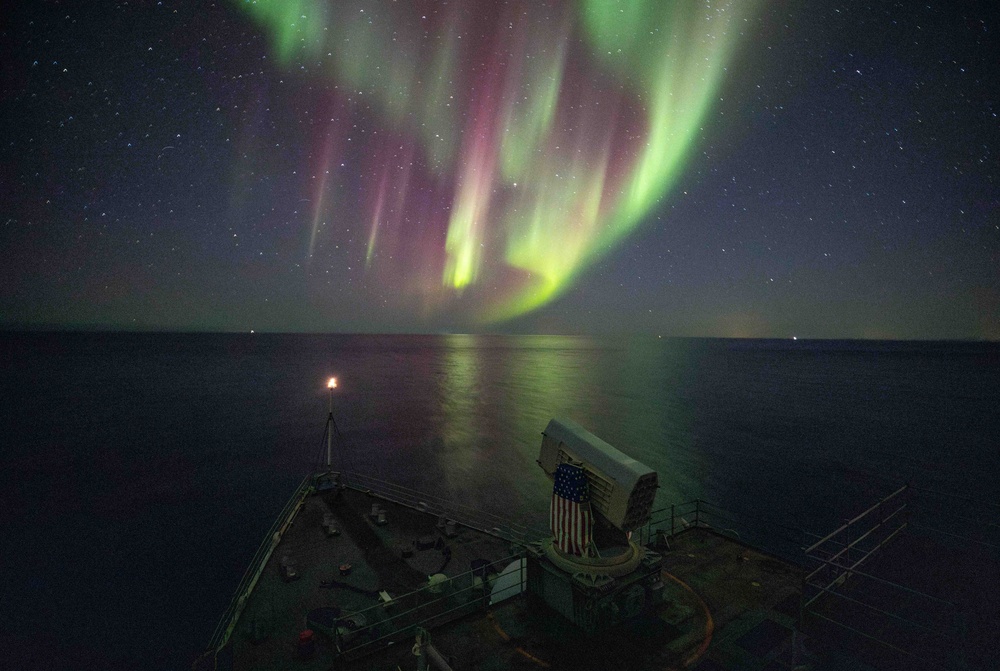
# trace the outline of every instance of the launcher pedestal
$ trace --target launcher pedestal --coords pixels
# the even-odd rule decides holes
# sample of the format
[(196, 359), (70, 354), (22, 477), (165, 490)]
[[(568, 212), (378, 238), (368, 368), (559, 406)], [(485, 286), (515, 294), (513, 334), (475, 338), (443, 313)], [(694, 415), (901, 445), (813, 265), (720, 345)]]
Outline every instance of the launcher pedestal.
[(663, 601), (662, 558), (630, 540), (630, 532), (648, 521), (657, 486), (657, 474), (573, 422), (552, 419), (544, 432), (538, 464), (554, 481), (551, 517), (554, 539), (530, 545), (527, 559), (528, 591), (587, 633), (593, 634), (639, 615), (645, 608), (658, 605)]
[(645, 608), (659, 605), (663, 598), (663, 584), (660, 578), (662, 558), (655, 553), (646, 552), (630, 572), (616, 577), (604, 574), (572, 573), (554, 563), (543, 544), (529, 546), (527, 562), (527, 590), (588, 634), (594, 634), (639, 615)]

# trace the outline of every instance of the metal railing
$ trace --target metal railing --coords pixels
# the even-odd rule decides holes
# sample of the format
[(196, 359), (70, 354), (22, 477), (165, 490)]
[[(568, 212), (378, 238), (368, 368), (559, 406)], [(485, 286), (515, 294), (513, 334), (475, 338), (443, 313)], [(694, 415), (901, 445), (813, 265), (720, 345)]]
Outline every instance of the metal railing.
[(754, 544), (771, 553), (793, 562), (801, 564), (801, 549), (804, 543), (811, 539), (820, 538), (816, 534), (782, 523), (771, 517), (742, 513), (737, 515), (721, 507), (702, 499), (695, 499), (679, 504), (675, 504), (652, 511), (648, 522), (637, 530), (640, 544), (645, 545), (656, 542), (657, 534), (669, 539), (690, 528), (709, 528), (718, 533), (732, 537), (741, 542)]
[[(511, 523), (505, 518), (453, 502), (445, 498), (421, 492), (365, 475), (351, 472), (341, 474), (341, 483), (359, 491), (370, 492), (379, 497), (436, 516), (443, 516), (460, 524), (495, 536), (520, 546), (543, 536), (548, 532), (526, 525)], [(207, 650), (218, 650), (226, 644), (269, 558), (308, 495), (318, 474), (310, 474), (303, 479), (271, 526), (252, 558), (231, 600), (212, 634)]]
[[(870, 644), (892, 650), (911, 661), (930, 667), (948, 665), (920, 645), (919, 636), (928, 641), (964, 639), (965, 615), (955, 603), (880, 577), (862, 567), (909, 527), (972, 543), (994, 552), (1000, 549), (1000, 526), (996, 521), (1000, 506), (961, 499), (969, 505), (957, 514), (943, 515), (941, 525), (914, 524), (911, 518), (913, 496), (950, 496), (904, 485), (823, 537), (767, 517), (733, 513), (699, 498), (653, 511), (648, 522), (636, 531), (640, 545), (654, 544), (658, 537), (672, 538), (690, 528), (707, 528), (745, 543), (751, 541), (746, 529), (756, 527), (774, 548), (753, 539), (753, 543), (774, 554), (809, 567), (802, 584), (799, 630), (805, 630), (806, 620), (847, 631)], [(433, 587), (428, 586), (358, 612), (368, 623), (338, 639), (338, 651), (353, 659), (415, 634), (418, 627), (431, 628), (489, 607), (490, 594), (485, 579), (477, 585), (471, 570)], [(515, 523), (503, 517), (373, 477), (347, 471), (339, 480), (348, 487), (494, 535), (518, 546), (548, 535), (548, 530)], [(225, 646), (269, 557), (313, 488), (314, 474), (303, 479), (255, 553), (211, 639), (209, 651)], [(900, 640), (888, 640), (888, 625), (907, 632)], [(520, 562), (521, 580), (507, 589), (519, 593), (524, 582), (524, 562)], [(519, 551), (495, 564), (525, 558), (525, 552)], [(873, 629), (865, 630), (857, 623), (878, 620)], [(979, 533), (974, 539), (965, 534), (962, 523)], [(865, 591), (849, 589), (856, 582), (870, 586)], [(884, 601), (872, 602), (874, 593)], [(921, 617), (928, 612), (942, 617)], [(917, 639), (916, 648), (906, 646)], [(947, 523), (956, 522), (957, 531)]]
[(511, 522), (509, 518), (457, 503), (446, 498), (417, 491), (400, 485), (357, 473), (346, 472), (341, 474), (342, 482), (348, 486), (363, 491), (369, 491), (379, 497), (419, 511), (453, 520), (461, 525), (493, 535), (512, 543), (522, 545), (530, 541), (547, 536), (549, 531), (530, 526)]
[[(958, 604), (861, 569), (912, 526), (912, 488), (906, 484), (802, 550), (803, 554), (815, 567), (803, 578), (799, 628), (828, 641), (835, 641), (861, 655), (879, 658), (889, 651), (907, 668), (954, 668), (963, 662), (957, 658), (965, 648), (966, 616)], [(881, 569), (893, 566), (892, 557), (887, 557)], [(912, 562), (915, 557), (908, 555), (899, 561)], [(955, 567), (943, 566), (942, 570), (949, 571)]]
[[(403, 595), (391, 596), (389, 603), (379, 603), (350, 615), (363, 618), (365, 624), (359, 628), (335, 634), (337, 652), (346, 659), (354, 660), (379, 650), (392, 643), (415, 637), (418, 628), (431, 629), (477, 612), (486, 612), (492, 604), (521, 594), (526, 581), (525, 552), (521, 551), (492, 563), (502, 571), (513, 562), (519, 562), (516, 582), (493, 593), (490, 581), (486, 579), (482, 570), (471, 570), (434, 585), (428, 585)], [(492, 584), (503, 575), (510, 574), (498, 573)], [(478, 575), (481, 579), (478, 585), (475, 579)]]
[(219, 622), (210, 640), (208, 650), (216, 650), (225, 645), (271, 554), (297, 513), (305, 498), (311, 490), (313, 475), (304, 478), (283, 508), (255, 553), (238, 586), (235, 594)]
[[(802, 550), (806, 557), (820, 564), (804, 578), (805, 586), (819, 587), (819, 592), (811, 597), (804, 596), (804, 608), (809, 606), (832, 587), (843, 583), (854, 572), (906, 528), (907, 522), (902, 513), (906, 512), (907, 504), (903, 496), (908, 486), (903, 486), (852, 519), (846, 521), (839, 527)], [(815, 580), (830, 580), (825, 588)]]
[[(855, 652), (867, 646), (871, 650), (890, 651), (909, 668), (953, 668), (961, 665), (967, 630), (967, 615), (957, 603), (929, 594), (868, 572), (866, 565), (908, 529), (930, 532), (956, 542), (973, 543), (990, 552), (1000, 551), (1000, 526), (996, 521), (1000, 506), (963, 499), (973, 510), (963, 509), (958, 513), (940, 514), (938, 525), (916, 524), (911, 517), (914, 494), (947, 496), (904, 485), (826, 535), (812, 533), (767, 517), (733, 513), (699, 498), (653, 511), (646, 525), (637, 530), (640, 543), (656, 545), (658, 537), (668, 540), (689, 529), (704, 528), (762, 548), (806, 569), (801, 588), (799, 630)], [(747, 529), (759, 531), (755, 539)]]

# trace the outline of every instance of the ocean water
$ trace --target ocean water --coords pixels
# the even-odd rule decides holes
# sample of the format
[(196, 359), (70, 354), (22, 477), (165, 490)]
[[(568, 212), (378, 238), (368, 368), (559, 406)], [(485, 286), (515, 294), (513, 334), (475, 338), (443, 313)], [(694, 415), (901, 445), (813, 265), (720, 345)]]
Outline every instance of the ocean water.
[(1000, 345), (985, 343), (923, 343), (609, 339), (565, 337), (120, 334), (13, 334), (0, 334), (0, 518), (2, 522), (0, 646), (12, 669), (184, 669), (201, 652), (254, 551), (287, 497), (320, 456), (329, 400), (325, 380), (338, 376), (333, 410), (342, 438), (335, 450), (337, 464), (544, 527), (550, 485), (536, 463), (541, 433), (551, 417), (569, 417), (660, 473), (659, 506), (701, 497), (737, 514), (774, 519), (803, 530), (823, 532), (904, 482), (990, 501), (999, 501)]

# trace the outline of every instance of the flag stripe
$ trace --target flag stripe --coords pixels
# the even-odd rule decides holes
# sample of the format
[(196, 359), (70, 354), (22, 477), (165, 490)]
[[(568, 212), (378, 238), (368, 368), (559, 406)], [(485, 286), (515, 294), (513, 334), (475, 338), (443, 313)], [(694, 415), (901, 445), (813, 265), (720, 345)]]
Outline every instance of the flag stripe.
[(567, 554), (585, 555), (591, 539), (593, 520), (589, 497), (588, 485), (584, 469), (577, 465), (566, 463), (557, 466), (550, 510), (550, 526), (556, 547)]

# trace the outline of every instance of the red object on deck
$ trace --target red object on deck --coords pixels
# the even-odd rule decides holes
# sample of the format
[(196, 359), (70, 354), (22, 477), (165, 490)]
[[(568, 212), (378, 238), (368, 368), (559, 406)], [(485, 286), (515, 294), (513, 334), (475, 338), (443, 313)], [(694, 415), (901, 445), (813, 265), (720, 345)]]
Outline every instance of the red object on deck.
[(298, 650), (298, 654), (301, 659), (308, 659), (312, 657), (315, 652), (316, 646), (313, 635), (314, 633), (312, 629), (307, 629), (299, 633)]

